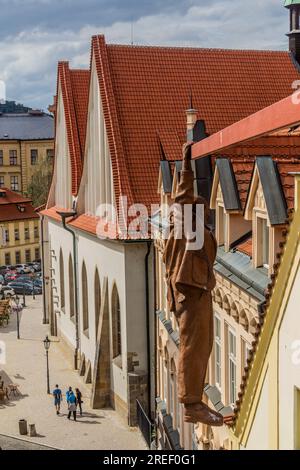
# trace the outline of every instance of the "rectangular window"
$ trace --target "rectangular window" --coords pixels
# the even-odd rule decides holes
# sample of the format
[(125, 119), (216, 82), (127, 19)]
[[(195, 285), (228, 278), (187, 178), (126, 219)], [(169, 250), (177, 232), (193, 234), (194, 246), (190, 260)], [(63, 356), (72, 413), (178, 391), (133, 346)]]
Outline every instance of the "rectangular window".
[(31, 149), (31, 165), (36, 165), (38, 161), (38, 150), (36, 149)]
[(14, 166), (18, 164), (17, 159), (17, 150), (9, 150), (9, 154), (10, 164), (12, 166)]
[(19, 241), (20, 240), (19, 229), (15, 229), (14, 232), (15, 241)]
[(24, 231), (25, 239), (25, 240), (29, 240), (30, 238), (29, 228), (26, 227)]
[(225, 245), (227, 240), (227, 216), (225, 211), (223, 207), (219, 205), (218, 212), (218, 221), (219, 225), (218, 230), (218, 242), (220, 246)]
[(10, 253), (5, 253), (5, 264), (6, 266), (11, 264), (11, 257)]
[(269, 268), (269, 235), (270, 233), (269, 228), (267, 223), (267, 219), (266, 219), (259, 217), (257, 219), (257, 238), (258, 260), (258, 264), (259, 266), (263, 266), (267, 268)]
[(52, 159), (53, 161), (54, 154), (54, 150), (52, 149), (48, 149), (46, 150), (47, 158), (47, 159), (51, 161)]
[(18, 176), (12, 176), (10, 177), (11, 185), (11, 190), (14, 191), (19, 191), (19, 185)]
[(26, 250), (25, 253), (25, 262), (27, 263), (31, 262), (31, 254), (30, 250)]
[(40, 227), (36, 226), (34, 228), (34, 237), (35, 239), (39, 238), (39, 228)]
[(21, 253), (20, 251), (16, 251), (15, 256), (15, 260), (16, 264), (20, 264), (21, 262)]
[(39, 260), (40, 258), (40, 250), (41, 249), (37, 248), (35, 250), (35, 260)]
[(4, 233), (5, 235), (5, 242), (8, 243), (9, 243), (10, 239), (9, 234), (9, 230), (7, 229), (6, 228)]
[(3, 150), (0, 150), (0, 166), (3, 166)]
[(4, 177), (2, 174), (0, 177), (0, 188), (3, 188), (5, 185)]
[(228, 393), (229, 403), (231, 404), (235, 403), (236, 399), (236, 371), (237, 367), (236, 348), (236, 337), (234, 333), (231, 329), (228, 329)]
[(221, 321), (219, 317), (215, 315), (215, 383), (220, 389), (221, 387), (221, 357), (222, 352), (221, 341), (222, 341), (221, 336)]

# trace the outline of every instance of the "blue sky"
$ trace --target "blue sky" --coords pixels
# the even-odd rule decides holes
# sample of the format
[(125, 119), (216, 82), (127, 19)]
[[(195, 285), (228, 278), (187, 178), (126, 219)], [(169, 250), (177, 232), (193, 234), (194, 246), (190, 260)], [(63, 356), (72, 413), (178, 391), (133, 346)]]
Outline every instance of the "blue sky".
[(0, 0), (0, 79), (6, 82), (7, 98), (16, 100), (30, 106), (46, 109), (55, 91), (57, 60), (69, 60), (73, 67), (87, 67), (89, 62), (90, 37), (94, 34), (105, 33), (107, 42), (130, 44), (132, 28), (135, 44), (234, 48), (245, 49), (287, 49), (288, 40), (285, 35), (288, 29), (288, 12), (283, 7), (284, 0), (117, 0)]

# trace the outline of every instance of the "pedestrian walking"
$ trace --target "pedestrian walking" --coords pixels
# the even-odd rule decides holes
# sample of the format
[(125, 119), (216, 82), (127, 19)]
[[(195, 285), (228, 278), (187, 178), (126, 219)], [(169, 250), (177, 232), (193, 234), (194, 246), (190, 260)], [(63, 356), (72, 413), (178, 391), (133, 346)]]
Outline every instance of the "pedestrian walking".
[(56, 384), (56, 388), (53, 391), (54, 403), (56, 410), (56, 414), (59, 415), (60, 413), (60, 408), (62, 400), (62, 393), (61, 389), (60, 389), (58, 384)]
[(73, 415), (74, 421), (76, 421), (76, 416), (77, 402), (76, 397), (73, 391), (69, 391), (68, 400), (68, 411), (69, 409), (68, 417), (69, 421), (70, 420), (72, 413)]
[(83, 402), (82, 399), (82, 395), (81, 391), (77, 388), (75, 390), (76, 394), (76, 398), (80, 413), (80, 416), (82, 416), (82, 406)]
[(73, 394), (72, 387), (69, 387), (67, 391), (66, 392), (66, 396), (67, 404), (69, 404), (69, 398), (71, 391)]

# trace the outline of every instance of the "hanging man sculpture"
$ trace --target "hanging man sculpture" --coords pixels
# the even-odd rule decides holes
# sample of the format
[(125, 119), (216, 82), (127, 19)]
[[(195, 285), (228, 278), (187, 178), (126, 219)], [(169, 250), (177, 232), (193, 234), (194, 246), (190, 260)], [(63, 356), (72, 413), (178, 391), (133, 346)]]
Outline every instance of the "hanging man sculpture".
[(184, 234), (180, 239), (176, 239), (174, 225), (171, 224), (170, 234), (165, 246), (164, 257), (168, 287), (168, 301), (170, 309), (175, 315), (179, 324), (180, 346), (178, 372), (178, 393), (179, 401), (185, 405), (185, 422), (195, 423), (199, 422), (213, 426), (223, 426), (223, 416), (210, 408), (202, 401), (207, 367), (213, 344), (213, 313), (211, 292), (215, 285), (215, 278), (213, 268), (216, 256), (217, 244), (214, 236), (207, 225), (209, 212), (208, 205), (204, 198), (194, 196), (194, 176), (191, 165), (191, 144), (185, 144), (183, 151), (183, 164), (178, 192), (174, 202), (180, 205), (183, 213), (184, 206), (188, 204), (193, 205), (193, 214), (196, 213), (196, 205), (201, 204), (205, 206), (204, 241), (201, 249), (187, 249), (188, 241)]

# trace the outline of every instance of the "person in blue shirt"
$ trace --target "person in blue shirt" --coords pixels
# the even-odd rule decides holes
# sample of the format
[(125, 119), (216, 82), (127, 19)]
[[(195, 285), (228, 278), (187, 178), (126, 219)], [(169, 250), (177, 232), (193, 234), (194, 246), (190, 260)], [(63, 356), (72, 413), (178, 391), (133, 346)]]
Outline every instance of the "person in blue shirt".
[(77, 401), (76, 397), (73, 391), (72, 390), (70, 391), (69, 389), (68, 400), (68, 411), (69, 409), (68, 417), (69, 421), (71, 417), (72, 412), (73, 414), (74, 421), (76, 421)]
[(60, 408), (62, 400), (62, 392), (59, 387), (59, 385), (56, 385), (56, 387), (53, 391), (54, 403), (54, 405), (56, 409), (56, 414), (59, 415), (60, 413)]
[(68, 387), (70, 388), (66, 391), (66, 397), (67, 403), (69, 406), (69, 398), (71, 391), (73, 394), (72, 387)]

